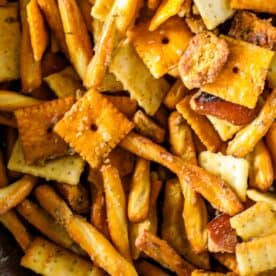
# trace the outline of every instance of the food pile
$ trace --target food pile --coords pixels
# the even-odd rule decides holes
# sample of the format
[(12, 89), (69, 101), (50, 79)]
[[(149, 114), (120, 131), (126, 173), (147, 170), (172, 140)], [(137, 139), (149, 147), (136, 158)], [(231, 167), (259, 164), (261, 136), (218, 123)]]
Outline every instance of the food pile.
[(12, 234), (24, 252), (21, 265), (39, 274), (49, 276), (154, 275), (230, 276), (276, 275), (276, 102), (276, 0), (30, 0), (0, 1), (0, 221)]

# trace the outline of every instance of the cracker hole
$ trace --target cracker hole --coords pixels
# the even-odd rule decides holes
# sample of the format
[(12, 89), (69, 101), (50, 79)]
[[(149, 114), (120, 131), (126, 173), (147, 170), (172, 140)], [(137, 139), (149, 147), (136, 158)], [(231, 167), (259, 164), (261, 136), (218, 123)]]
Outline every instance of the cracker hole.
[(92, 125), (91, 123), (90, 129), (93, 131), (97, 131), (98, 127), (97, 125), (93, 123)]
[(48, 127), (46, 131), (47, 131), (48, 134), (51, 134), (53, 131), (53, 125), (52, 125)]
[(161, 42), (163, 43), (161, 44), (168, 44), (169, 43), (169, 39), (167, 37), (163, 37)]
[(232, 68), (232, 72), (236, 74), (239, 73), (239, 68), (236, 66)]

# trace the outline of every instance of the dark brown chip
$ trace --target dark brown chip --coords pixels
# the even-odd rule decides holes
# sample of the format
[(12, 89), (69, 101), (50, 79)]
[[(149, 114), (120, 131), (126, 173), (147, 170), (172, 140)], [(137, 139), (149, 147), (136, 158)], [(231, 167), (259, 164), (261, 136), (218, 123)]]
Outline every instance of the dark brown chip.
[(209, 222), (207, 226), (208, 232), (208, 250), (211, 252), (216, 252), (214, 253), (221, 252), (234, 253), (235, 251), (235, 247), (237, 243), (237, 237), (235, 232), (236, 231), (231, 228), (230, 221), (230, 216), (224, 214), (215, 218), (210, 222)]
[(219, 38), (211, 32), (203, 32), (193, 37), (189, 43), (187, 48), (179, 63), (179, 72), (182, 80), (186, 87), (190, 89), (197, 88), (201, 87), (201, 85), (214, 82), (217, 77), (221, 71), (228, 58), (229, 52), (228, 46), (225, 40)]
[(246, 107), (226, 101), (218, 97), (200, 91), (194, 95), (191, 99), (190, 104), (192, 109), (198, 113), (204, 115), (211, 115), (227, 121), (233, 124), (238, 125), (244, 125), (249, 123), (255, 118), (256, 114), (256, 109), (250, 109)]
[(229, 35), (239, 40), (243, 40), (250, 43), (266, 48), (273, 50), (276, 50), (276, 27), (273, 27), (271, 23), (271, 19), (264, 20), (259, 18), (253, 13), (245, 11), (241, 11), (236, 13), (230, 30)]

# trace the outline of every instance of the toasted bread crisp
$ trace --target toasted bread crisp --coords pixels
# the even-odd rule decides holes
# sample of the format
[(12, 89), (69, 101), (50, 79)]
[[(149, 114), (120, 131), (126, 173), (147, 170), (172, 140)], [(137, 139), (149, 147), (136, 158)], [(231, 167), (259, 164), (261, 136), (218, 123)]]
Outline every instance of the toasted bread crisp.
[(67, 142), (89, 163), (92, 168), (98, 168), (111, 151), (120, 141), (134, 126), (127, 118), (114, 107), (112, 103), (108, 101), (105, 97), (94, 90), (89, 90), (79, 101), (74, 104), (70, 111), (66, 113), (63, 119), (56, 124), (54, 131), (60, 135)]
[(178, 17), (172, 17), (154, 31), (149, 31), (149, 22), (142, 22), (133, 28), (131, 32), (130, 37), (137, 52), (149, 69), (151, 73), (155, 78), (159, 78), (165, 74), (171, 69), (177, 66), (177, 64), (181, 56), (184, 52), (192, 35), (184, 20), (183, 20)]
[(45, 164), (33, 165), (29, 165), (25, 162), (20, 141), (18, 140), (15, 145), (10, 159), (8, 163), (8, 168), (13, 171), (29, 174), (40, 177), (44, 178), (47, 180), (54, 180), (60, 182), (62, 182), (73, 185), (77, 185), (79, 182), (81, 174), (84, 168), (84, 161), (80, 157), (76, 156), (67, 156), (52, 160), (46, 161)]
[(56, 122), (63, 117), (64, 113), (70, 109), (74, 101), (75, 98), (69, 97), (61, 99), (46, 102), (21, 109), (18, 110), (14, 113), (17, 119), (20, 136), (25, 160), (26, 160), (27, 164), (32, 164), (39, 161), (63, 155), (68, 151), (68, 145), (55, 133), (52, 130)]
[(179, 69), (180, 75), (185, 86), (191, 89), (200, 87), (204, 84), (211, 83), (217, 78), (227, 60), (229, 54), (229, 50), (227, 44), (223, 39), (216, 37), (213, 33), (209, 32), (202, 32), (197, 35), (191, 39), (186, 50), (184, 54), (181, 58), (179, 64)]
[(271, 19), (265, 20), (260, 19), (253, 13), (245, 11), (238, 11), (235, 16), (230, 30), (229, 35), (239, 40), (243, 40), (256, 45), (273, 50), (276, 50), (276, 27), (272, 26)]
[(202, 86), (203, 91), (221, 98), (227, 101), (251, 108), (255, 108), (259, 95), (262, 93), (268, 69), (273, 56), (274, 52), (240, 40), (236, 40), (225, 36), (220, 36), (225, 39), (228, 44), (230, 52), (227, 62), (217, 78), (213, 83), (207, 84)]

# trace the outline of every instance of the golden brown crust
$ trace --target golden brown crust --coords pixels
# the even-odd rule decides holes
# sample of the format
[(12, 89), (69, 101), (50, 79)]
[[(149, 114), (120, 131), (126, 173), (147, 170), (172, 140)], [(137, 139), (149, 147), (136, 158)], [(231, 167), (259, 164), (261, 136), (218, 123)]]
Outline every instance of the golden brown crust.
[(197, 88), (204, 84), (211, 83), (216, 79), (223, 67), (227, 60), (229, 54), (229, 50), (227, 44), (223, 39), (216, 37), (213, 33), (209, 32), (202, 32), (191, 39), (185, 52), (179, 62), (179, 70), (181, 78), (185, 85), (190, 89)]
[(243, 40), (256, 45), (273, 50), (276, 50), (276, 28), (271, 25), (271, 19), (265, 20), (260, 19), (253, 13), (245, 11), (241, 11), (236, 13), (230, 30), (228, 34), (236, 39)]
[(235, 125), (244, 125), (251, 122), (256, 115), (256, 109), (250, 109), (246, 107), (226, 101), (222, 99), (204, 92), (200, 91), (193, 96), (190, 102), (191, 108), (198, 113), (204, 115), (211, 115), (227, 121)]
[(116, 109), (112, 103), (108, 101), (105, 97), (94, 90), (89, 90), (79, 101), (75, 103), (71, 109), (65, 115), (63, 119), (56, 124), (54, 130), (80, 154), (90, 165), (93, 169), (99, 167), (111, 151), (129, 131), (133, 128), (133, 124), (121, 113)]
[(235, 247), (237, 243), (237, 237), (234, 229), (231, 228), (230, 222), (230, 218), (229, 216), (224, 214), (217, 217), (208, 223), (208, 248), (210, 252), (224, 252), (231, 253), (235, 252)]
[(146, 254), (165, 267), (176, 273), (178, 275), (189, 276), (194, 267), (183, 259), (176, 253), (174, 249), (169, 246), (165, 240), (162, 240), (145, 230), (136, 240), (135, 245)]
[(64, 155), (68, 150), (68, 145), (56, 134), (52, 130), (56, 122), (63, 117), (64, 113), (70, 109), (74, 101), (73, 97), (66, 98), (45, 102), (18, 110), (14, 113), (17, 119), (21, 142), (25, 160), (27, 164), (32, 164), (42, 160)]

